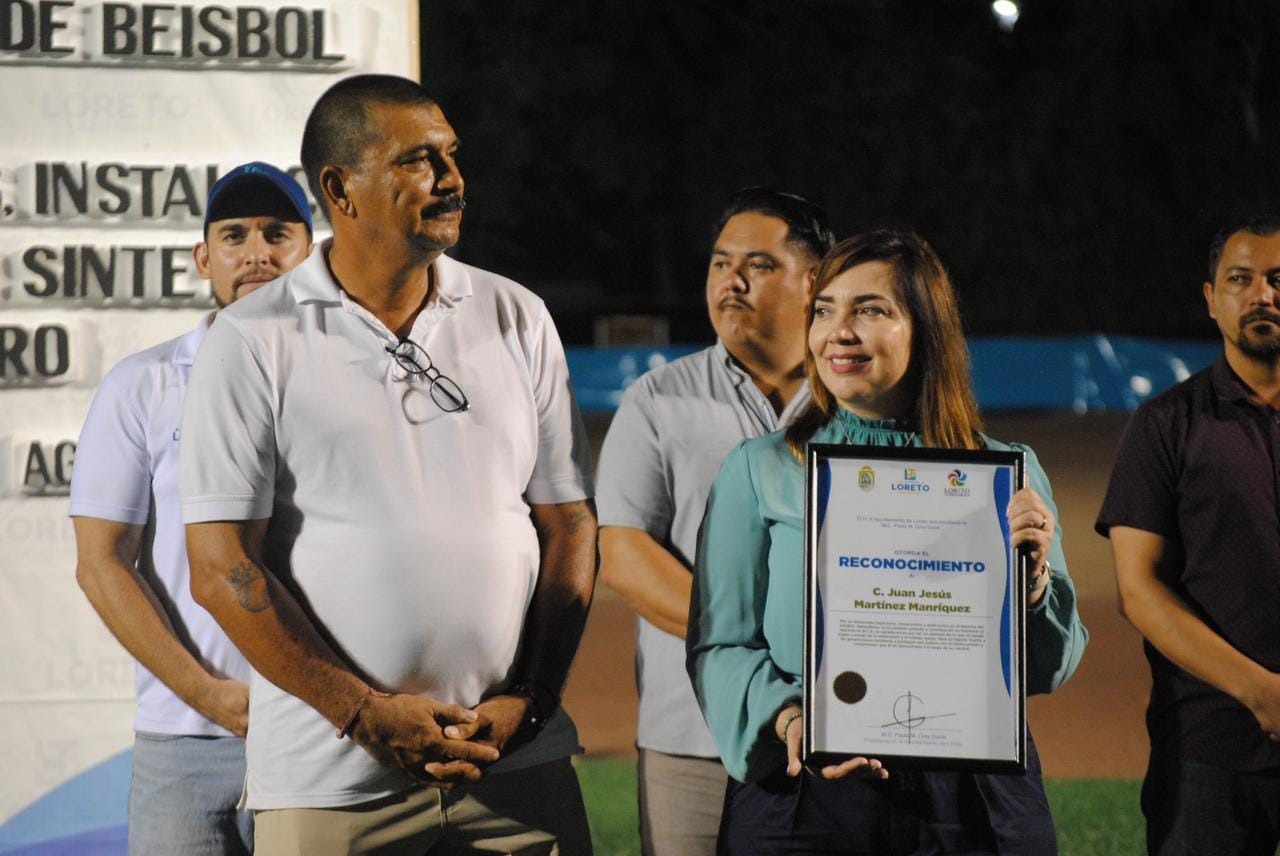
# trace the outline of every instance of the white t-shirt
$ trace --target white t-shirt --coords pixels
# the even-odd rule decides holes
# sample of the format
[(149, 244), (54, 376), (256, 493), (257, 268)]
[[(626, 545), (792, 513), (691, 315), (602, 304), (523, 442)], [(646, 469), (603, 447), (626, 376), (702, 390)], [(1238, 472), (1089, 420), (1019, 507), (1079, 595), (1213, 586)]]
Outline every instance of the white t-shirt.
[[(69, 514), (143, 526), (154, 515), (154, 531), (150, 543), (144, 546), (139, 566), (164, 604), (179, 637), (210, 672), (248, 682), (250, 670), (245, 660), (205, 609), (194, 602), (191, 593), (178, 486), (179, 470), (180, 423), (187, 379), (198, 348), (211, 322), (208, 316), (191, 332), (123, 359), (102, 380), (91, 405), (77, 445)], [(134, 730), (179, 735), (230, 736), (230, 732), (198, 714), (139, 663), (135, 675), (137, 706)]]
[[(542, 300), (511, 281), (441, 256), (435, 263), (436, 295), (415, 321), (410, 336), (470, 400), (470, 410), (447, 414), (432, 402), (422, 376), (409, 377), (385, 349), (398, 339), (336, 286), (324, 262), (328, 241), (292, 272), (224, 310), (200, 351), (187, 400), (182, 480), (185, 522), (271, 518), (263, 554), (268, 568), (290, 586), (349, 663), (385, 686), (471, 707), (513, 678), (526, 613), (538, 575), (540, 552), (528, 505), (576, 501), (591, 495), (587, 440), (572, 394), (562, 347)], [(381, 766), (351, 741), (334, 739), (333, 727), (313, 708), (254, 675), (248, 743), (248, 806), (254, 809), (351, 805), (403, 790), (412, 784), (401, 772)], [(576, 731), (563, 715), (527, 746), (504, 759), (505, 770), (562, 757), (577, 750)]]

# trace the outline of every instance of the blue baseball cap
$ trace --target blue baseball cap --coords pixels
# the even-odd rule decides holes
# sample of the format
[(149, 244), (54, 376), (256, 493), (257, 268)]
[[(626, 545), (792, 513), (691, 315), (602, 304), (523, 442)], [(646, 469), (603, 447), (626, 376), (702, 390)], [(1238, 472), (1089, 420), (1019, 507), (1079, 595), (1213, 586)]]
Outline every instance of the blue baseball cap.
[(311, 211), (305, 192), (295, 179), (275, 166), (261, 161), (254, 161), (236, 167), (218, 179), (210, 190), (206, 206), (204, 225), (206, 232), (211, 222), (242, 217), (274, 215), (286, 221), (304, 222), (310, 234), (313, 230)]

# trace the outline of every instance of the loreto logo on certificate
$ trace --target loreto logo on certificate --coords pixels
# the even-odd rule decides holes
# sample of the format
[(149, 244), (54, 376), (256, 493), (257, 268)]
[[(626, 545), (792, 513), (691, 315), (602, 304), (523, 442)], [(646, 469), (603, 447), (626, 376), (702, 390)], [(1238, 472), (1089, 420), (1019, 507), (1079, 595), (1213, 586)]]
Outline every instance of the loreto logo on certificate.
[[(810, 445), (807, 454), (805, 670), (804, 690), (806, 755), (823, 757), (863, 755), (906, 767), (1010, 772), (1025, 770), (1024, 559), (1011, 545), (1006, 509), (1012, 495), (1022, 486), (1024, 462), (1020, 452)], [(893, 474), (877, 486), (873, 472)]]

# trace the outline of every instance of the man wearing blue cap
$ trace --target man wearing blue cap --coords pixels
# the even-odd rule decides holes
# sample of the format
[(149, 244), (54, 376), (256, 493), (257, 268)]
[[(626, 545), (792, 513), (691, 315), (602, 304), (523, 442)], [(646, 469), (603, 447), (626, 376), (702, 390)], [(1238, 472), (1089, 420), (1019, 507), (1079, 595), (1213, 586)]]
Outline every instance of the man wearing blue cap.
[[(252, 849), (252, 813), (237, 810), (245, 775), (244, 737), (248, 721), (248, 664), (209, 615), (191, 596), (178, 489), (180, 423), (188, 373), (216, 310), (186, 334), (125, 358), (102, 379), (80, 436), (69, 504), (77, 538), (77, 580), (111, 632), (137, 660), (135, 742), (129, 809), (129, 854), (248, 854)], [(196, 271), (209, 282), (220, 309), (303, 262), (310, 250), (312, 224), (309, 204), (298, 182), (269, 164), (255, 162), (236, 167), (212, 186), (206, 208), (204, 239), (193, 248)]]
[(193, 254), (197, 270), (202, 277), (210, 280), (217, 305), (221, 308), (290, 270), (310, 253), (312, 223), (309, 203), (300, 185), (291, 177), (267, 163), (253, 162), (239, 166), (217, 181), (211, 189), (206, 208), (204, 240), (195, 246)]

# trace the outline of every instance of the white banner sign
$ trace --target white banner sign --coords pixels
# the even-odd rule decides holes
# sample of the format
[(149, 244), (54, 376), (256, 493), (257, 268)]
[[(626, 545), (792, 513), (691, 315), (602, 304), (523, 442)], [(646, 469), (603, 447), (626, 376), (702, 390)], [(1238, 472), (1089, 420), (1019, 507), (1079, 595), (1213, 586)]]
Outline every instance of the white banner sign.
[(80, 428), (99, 378), (122, 357), (190, 330), (212, 305), (210, 289), (194, 272), (190, 248), (200, 237), (207, 191), (218, 176), (241, 162), (265, 159), (303, 179), (298, 159), (303, 123), (317, 97), (341, 76), (372, 71), (418, 77), (417, 6), (401, 0), (332, 3), (166, 4), (88, 0), (0, 0), (0, 292), (0, 653), (0, 770), (0, 853), (37, 848), (43, 853), (121, 853), (133, 706), (133, 665), (90, 607), (75, 581), (75, 551), (66, 498)]

